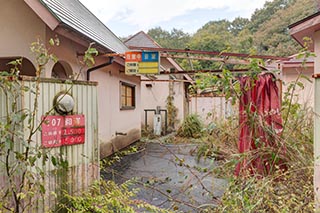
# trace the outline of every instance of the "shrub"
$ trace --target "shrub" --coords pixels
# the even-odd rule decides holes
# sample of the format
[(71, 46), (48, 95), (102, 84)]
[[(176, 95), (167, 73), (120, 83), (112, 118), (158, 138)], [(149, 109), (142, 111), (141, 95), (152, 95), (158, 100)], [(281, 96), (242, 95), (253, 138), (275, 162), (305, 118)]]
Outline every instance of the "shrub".
[(177, 135), (181, 137), (184, 137), (197, 138), (201, 137), (202, 130), (203, 128), (203, 124), (198, 115), (194, 114), (191, 114), (186, 117), (182, 124), (179, 128), (177, 132)]
[[(288, 117), (288, 121), (279, 143), (286, 143), (286, 154), (280, 157), (286, 162), (287, 167), (287, 171), (275, 170), (275, 172), (263, 178), (255, 176), (233, 178), (234, 167), (242, 156), (235, 154), (225, 155), (226, 157), (220, 167), (215, 168), (214, 172), (224, 176), (226, 178), (231, 176), (229, 186), (221, 200), (221, 204), (213, 212), (314, 212), (314, 204), (313, 173), (314, 171), (313, 166), (314, 162), (313, 157), (313, 134), (312, 113), (307, 109), (300, 109)], [(250, 153), (251, 157), (260, 156), (272, 151), (267, 148), (258, 150), (254, 153)]]
[(168, 211), (149, 204), (141, 200), (134, 199), (135, 194), (137, 190), (129, 190), (130, 182), (118, 185), (112, 181), (100, 181), (92, 185), (89, 191), (84, 192), (77, 196), (73, 196), (65, 192), (65, 201), (60, 204), (60, 209), (57, 210), (57, 212), (62, 212), (60, 211), (83, 213), (89, 212), (100, 213), (112, 212), (119, 213), (151, 212), (155, 212), (164, 213), (168, 212)]
[[(295, 81), (289, 84), (288, 89), (283, 98), (282, 105), (283, 130), (281, 134), (276, 133), (266, 126), (258, 126), (265, 132), (267, 136), (275, 138), (273, 141), (275, 146), (261, 146), (257, 149), (243, 154), (234, 154), (228, 151), (220, 166), (215, 168), (213, 172), (221, 176), (230, 180), (228, 189), (225, 192), (219, 205), (206, 210), (210, 212), (310, 212), (314, 212), (315, 208), (313, 181), (314, 164), (313, 151), (313, 118), (314, 114), (308, 109), (303, 108), (301, 104), (294, 102), (294, 97), (299, 96), (296, 93), (297, 86), (303, 89), (303, 85), (300, 79), (305, 78), (301, 73)], [(245, 158), (247, 163), (248, 161), (263, 158), (267, 156), (274, 167), (264, 175), (252, 175), (236, 177), (234, 176), (235, 166)], [(222, 136), (227, 135), (234, 135), (227, 139), (235, 141), (230, 143), (230, 149), (233, 149), (238, 140), (233, 133), (239, 134), (239, 126), (231, 131), (228, 125), (223, 125), (214, 129), (213, 134), (218, 133), (216, 137), (201, 147), (197, 155), (213, 156), (217, 151), (217, 147), (221, 146), (221, 141), (225, 142)], [(286, 169), (282, 170), (275, 162), (280, 161), (285, 163)], [(253, 138), (258, 146), (260, 143), (260, 137)], [(258, 125), (257, 120), (252, 119), (251, 125)], [(232, 94), (238, 94), (236, 88), (233, 88)], [(248, 114), (253, 118), (255, 118), (253, 114)]]

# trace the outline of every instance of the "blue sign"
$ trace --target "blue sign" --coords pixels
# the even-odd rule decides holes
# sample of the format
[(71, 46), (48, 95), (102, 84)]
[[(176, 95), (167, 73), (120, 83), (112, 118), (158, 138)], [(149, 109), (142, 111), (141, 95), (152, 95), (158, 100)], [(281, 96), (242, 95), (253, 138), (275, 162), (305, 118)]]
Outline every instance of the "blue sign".
[(142, 52), (142, 60), (140, 61), (145, 62), (158, 62), (159, 60), (159, 52)]

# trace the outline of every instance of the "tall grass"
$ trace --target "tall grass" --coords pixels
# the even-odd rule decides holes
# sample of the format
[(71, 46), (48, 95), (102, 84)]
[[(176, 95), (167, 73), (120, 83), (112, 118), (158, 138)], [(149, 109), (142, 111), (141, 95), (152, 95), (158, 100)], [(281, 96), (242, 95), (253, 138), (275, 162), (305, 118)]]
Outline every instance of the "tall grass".
[(270, 156), (269, 153), (277, 153), (277, 147), (266, 147), (244, 154), (237, 154), (237, 144), (239, 131), (238, 126), (238, 119), (229, 120), (216, 125), (216, 127), (212, 133), (211, 138), (199, 148), (198, 156), (202, 156), (213, 157), (220, 160), (221, 165), (214, 170), (215, 174), (225, 178), (229, 179), (229, 186), (222, 198), (219, 206), (209, 211), (215, 212), (314, 212), (313, 170), (313, 115), (310, 109), (302, 108), (297, 108), (294, 113), (290, 113), (281, 137), (277, 139), (279, 144), (285, 144), (285, 153), (279, 157), (285, 163), (287, 168), (285, 171), (276, 166), (273, 172), (263, 177), (259, 175), (254, 175), (235, 177), (234, 170), (237, 163), (244, 159), (248, 161), (263, 156)]

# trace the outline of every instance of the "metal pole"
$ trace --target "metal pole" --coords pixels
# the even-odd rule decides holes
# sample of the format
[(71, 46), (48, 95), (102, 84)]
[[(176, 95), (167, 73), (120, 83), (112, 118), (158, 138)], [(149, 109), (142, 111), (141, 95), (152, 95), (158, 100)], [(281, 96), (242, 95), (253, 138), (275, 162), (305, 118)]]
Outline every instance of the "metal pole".
[(147, 112), (151, 112), (150, 111), (152, 112), (153, 110), (154, 114), (156, 114), (156, 110), (154, 109), (144, 109), (145, 113), (145, 129), (147, 132)]

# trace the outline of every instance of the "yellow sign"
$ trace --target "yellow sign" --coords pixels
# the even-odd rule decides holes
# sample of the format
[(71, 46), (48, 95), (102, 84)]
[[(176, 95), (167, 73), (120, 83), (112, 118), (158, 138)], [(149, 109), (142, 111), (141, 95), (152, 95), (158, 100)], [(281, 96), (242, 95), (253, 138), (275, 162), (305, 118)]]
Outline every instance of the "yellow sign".
[(139, 62), (139, 73), (142, 74), (158, 74), (159, 72), (159, 63), (157, 62)]

